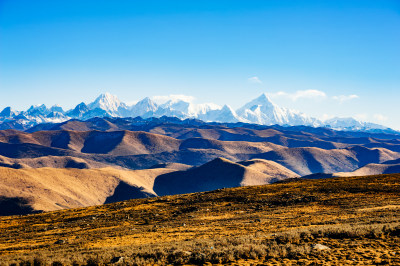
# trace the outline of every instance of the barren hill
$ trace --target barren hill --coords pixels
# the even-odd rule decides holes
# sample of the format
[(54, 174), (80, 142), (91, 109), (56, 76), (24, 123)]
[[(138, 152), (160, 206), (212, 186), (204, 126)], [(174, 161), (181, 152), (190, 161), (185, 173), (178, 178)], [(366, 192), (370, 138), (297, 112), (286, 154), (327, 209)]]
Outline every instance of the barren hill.
[[(179, 163), (198, 166), (219, 157), (223, 157), (235, 162), (252, 159), (264, 159), (274, 161), (295, 172), (300, 175), (305, 175), (318, 172), (331, 173), (343, 171), (353, 171), (369, 163), (379, 163), (400, 158), (400, 153), (383, 148), (368, 148), (362, 145), (350, 145), (343, 148), (334, 148), (345, 144), (334, 143), (326, 149), (315, 147), (288, 147), (265, 141), (233, 141), (202, 138), (190, 138), (180, 139), (152, 133), (131, 131), (88, 131), (84, 132), (60, 130), (56, 131), (43, 131), (28, 133), (12, 130), (0, 131), (0, 156), (12, 159), (44, 158), (49, 156), (78, 158), (90, 168), (109, 166), (131, 169), (146, 169), (156, 164), (171, 163)], [(272, 130), (236, 129), (221, 129), (209, 129), (216, 131), (220, 130), (243, 132), (242, 139), (246, 139), (249, 131), (262, 137), (275, 134), (281, 141), (288, 138)], [(54, 163), (43, 160), (41, 164), (21, 162), (21, 166), (40, 167), (65, 167), (66, 163)], [(310, 135), (308, 141), (305, 135), (301, 135), (296, 141), (308, 146), (310, 141), (317, 144), (313, 146), (327, 146)], [(284, 145), (291, 145), (284, 141)], [(371, 143), (370, 139), (365, 141)], [(2, 166), (10, 165), (6, 163)]]
[[(170, 164), (154, 166), (153, 168), (144, 170), (120, 170), (113, 168), (87, 169), (59, 169), (55, 168), (15, 169), (0, 167), (0, 191), (3, 198), (0, 206), (8, 210), (2, 214), (7, 214), (38, 211), (46, 211), (69, 208), (96, 205), (128, 199), (170, 194), (179, 194), (191, 192), (199, 192), (228, 187), (268, 184), (283, 179), (299, 177), (298, 175), (276, 163), (260, 160), (255, 160), (238, 164), (222, 158), (218, 158), (202, 166), (193, 168), (182, 164)], [(9, 210), (13, 205), (16, 210)], [(56, 157), (51, 157), (46, 159), (51, 160)], [(16, 204), (20, 201), (25, 204)]]
[[(201, 166), (192, 168), (185, 171), (179, 171), (165, 174), (157, 177), (154, 184), (154, 191), (159, 195), (169, 195), (208, 191), (228, 187), (232, 187), (267, 184), (275, 182), (282, 179), (299, 177), (298, 175), (287, 169), (277, 164), (265, 162), (258, 162), (258, 165), (254, 165), (255, 162), (249, 162), (235, 163), (223, 158), (218, 158)], [(251, 165), (253, 166), (245, 166), (245, 164)]]
[[(50, 168), (28, 169), (13, 169), (0, 167), (0, 188), (2, 199), (0, 203), (1, 209), (1, 215), (21, 213), (28, 207), (33, 211), (37, 210), (46, 211), (68, 208), (72, 208), (96, 205), (129, 199), (147, 197), (156, 195), (153, 190), (154, 180), (157, 176), (174, 171), (166, 168), (130, 171), (113, 169), (114, 168), (90, 169), (62, 169)], [(6, 204), (11, 199), (18, 200), (26, 204), (13, 206), (20, 209), (9, 210)]]

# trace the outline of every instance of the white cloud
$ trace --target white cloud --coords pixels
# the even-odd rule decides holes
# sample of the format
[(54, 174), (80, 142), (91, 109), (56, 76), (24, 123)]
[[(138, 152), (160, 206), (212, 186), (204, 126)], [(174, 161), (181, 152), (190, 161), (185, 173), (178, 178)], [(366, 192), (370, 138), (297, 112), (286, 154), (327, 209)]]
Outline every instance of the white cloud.
[(381, 121), (387, 121), (388, 119), (388, 117), (381, 114), (376, 114), (372, 117), (375, 119)]
[(170, 100), (174, 102), (180, 100), (187, 102), (193, 102), (195, 99), (195, 97), (186, 95), (178, 94), (174, 95), (173, 95), (155, 96), (151, 97), (152, 100), (158, 104), (162, 104)]
[(344, 95), (334, 96), (331, 98), (337, 101), (339, 101), (339, 103), (343, 103), (343, 102), (359, 98), (359, 96), (354, 94), (350, 95)]
[(319, 99), (323, 99), (327, 97), (326, 93), (322, 91), (316, 90), (300, 90), (293, 93), (289, 93), (281, 91), (276, 93), (271, 93), (270, 96), (275, 98), (279, 97), (283, 97), (291, 99), (292, 101), (296, 101), (299, 99), (314, 99), (318, 100)]
[(263, 82), (256, 76), (248, 78), (248, 81), (251, 83), (261, 84)]

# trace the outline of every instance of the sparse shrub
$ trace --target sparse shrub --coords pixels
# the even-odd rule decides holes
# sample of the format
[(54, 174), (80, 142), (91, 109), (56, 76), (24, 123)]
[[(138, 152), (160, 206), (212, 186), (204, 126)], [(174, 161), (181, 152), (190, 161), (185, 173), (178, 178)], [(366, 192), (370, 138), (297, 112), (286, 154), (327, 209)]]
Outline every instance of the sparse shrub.
[(35, 266), (39, 266), (46, 265), (46, 264), (43, 259), (39, 258), (35, 258), (33, 261), (33, 265)]
[(100, 264), (100, 262), (98, 258), (89, 258), (87, 261), (87, 262), (86, 266), (96, 266)]

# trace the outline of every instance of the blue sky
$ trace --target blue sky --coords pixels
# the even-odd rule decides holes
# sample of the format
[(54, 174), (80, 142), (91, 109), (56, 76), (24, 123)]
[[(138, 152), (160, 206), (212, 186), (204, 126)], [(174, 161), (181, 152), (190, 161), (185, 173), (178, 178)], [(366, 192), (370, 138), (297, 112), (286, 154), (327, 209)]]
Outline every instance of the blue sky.
[(0, 108), (10, 105), (17, 109), (26, 109), (31, 104), (59, 104), (68, 109), (82, 101), (90, 102), (99, 94), (107, 91), (127, 102), (138, 100), (146, 96), (178, 94), (194, 96), (198, 102), (228, 103), (235, 108), (265, 92), (278, 104), (321, 118), (336, 116), (351, 116), (400, 129), (400, 114), (397, 108), (400, 92), (400, 1), (369, 0), (319, 1), (234, 1), (172, 1), (102, 1), (50, 0), (46, 1), (0, 0)]

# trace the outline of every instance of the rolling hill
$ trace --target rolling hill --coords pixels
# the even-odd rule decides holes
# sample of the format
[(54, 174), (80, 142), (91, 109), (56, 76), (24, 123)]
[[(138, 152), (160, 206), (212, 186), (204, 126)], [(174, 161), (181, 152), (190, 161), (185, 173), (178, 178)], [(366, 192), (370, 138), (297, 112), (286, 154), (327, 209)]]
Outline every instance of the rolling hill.
[[(369, 133), (342, 132), (324, 128), (298, 127), (264, 127), (244, 124), (238, 127), (190, 121), (185, 124), (182, 120), (157, 119), (152, 122), (141, 124), (139, 132), (120, 128), (129, 127), (128, 119), (102, 119), (86, 121), (70, 121), (63, 123), (61, 127), (68, 125), (71, 130), (63, 129), (27, 132), (15, 130), (0, 130), (0, 173), (2, 206), (16, 206), (17, 212), (34, 212), (100, 204), (130, 198), (200, 192), (229, 187), (259, 185), (312, 175), (312, 178), (323, 177), (395, 173), (399, 171), (400, 154), (397, 150), (400, 142), (395, 136)], [(143, 182), (143, 176), (148, 176), (147, 182)], [(93, 190), (97, 192), (90, 195)], [(88, 131), (76, 131), (82, 129)]]

